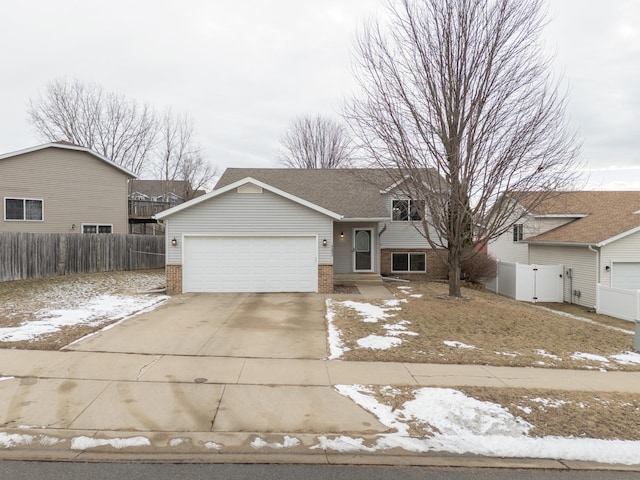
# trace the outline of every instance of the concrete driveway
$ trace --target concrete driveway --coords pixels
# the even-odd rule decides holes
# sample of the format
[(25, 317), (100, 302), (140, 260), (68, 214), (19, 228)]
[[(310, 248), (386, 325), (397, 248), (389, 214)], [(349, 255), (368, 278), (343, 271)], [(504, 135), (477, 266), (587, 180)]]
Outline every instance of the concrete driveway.
[(324, 296), (316, 294), (226, 294), (185, 294), (174, 297), (164, 306), (148, 313), (142, 314), (72, 345), (66, 350), (135, 353), (236, 357), (299, 359), (316, 359), (326, 357), (327, 352)]

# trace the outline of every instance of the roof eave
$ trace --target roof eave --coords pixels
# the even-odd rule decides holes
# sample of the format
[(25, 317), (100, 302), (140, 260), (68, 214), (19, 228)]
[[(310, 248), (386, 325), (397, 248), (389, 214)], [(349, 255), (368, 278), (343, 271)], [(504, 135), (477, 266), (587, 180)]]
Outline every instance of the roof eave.
[(343, 216), (335, 212), (331, 211), (265, 183), (250, 177), (245, 178), (215, 190), (209, 193), (193, 199), (170, 209), (160, 212), (153, 217), (156, 219), (162, 219), (172, 215), (199, 203), (206, 201), (228, 192), (248, 183), (251, 183), (264, 189), (330, 217), (336, 220), (342, 220)]

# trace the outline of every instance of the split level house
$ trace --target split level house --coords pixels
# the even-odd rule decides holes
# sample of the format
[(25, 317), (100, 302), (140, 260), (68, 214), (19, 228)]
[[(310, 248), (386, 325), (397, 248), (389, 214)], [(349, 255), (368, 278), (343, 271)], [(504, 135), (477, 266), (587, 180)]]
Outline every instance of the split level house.
[(592, 308), (596, 306), (597, 283), (609, 287), (627, 289), (640, 289), (640, 192), (628, 191), (577, 191), (556, 193), (538, 205), (535, 196), (522, 193), (512, 195), (513, 200), (518, 202), (518, 220), (513, 223), (511, 230), (489, 244), (487, 252), (499, 261), (538, 265), (563, 265), (564, 301)]
[(0, 155), (0, 195), (3, 211), (0, 232), (57, 233), (127, 233), (128, 218), (127, 211), (127, 182), (136, 177), (133, 173), (87, 148), (65, 142), (54, 142)]
[(225, 170), (213, 191), (155, 215), (166, 225), (166, 249), (167, 288), (169, 293), (190, 292), (332, 292), (334, 284), (361, 282), (381, 282), (381, 275), (419, 275), (429, 278), (446, 278), (446, 268), (416, 227), (415, 204), (397, 189), (386, 171), (373, 169), (232, 169)]

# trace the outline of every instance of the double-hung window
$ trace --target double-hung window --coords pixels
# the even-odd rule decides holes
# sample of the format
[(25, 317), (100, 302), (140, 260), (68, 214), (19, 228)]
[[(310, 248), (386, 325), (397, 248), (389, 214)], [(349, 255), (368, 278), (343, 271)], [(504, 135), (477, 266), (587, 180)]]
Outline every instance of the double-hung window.
[(392, 221), (420, 221), (422, 217), (420, 213), (421, 207), (420, 208), (421, 202), (415, 200), (405, 199), (401, 200), (392, 200)]
[(43, 200), (39, 199), (11, 198), (5, 197), (4, 202), (4, 220), (29, 221), (43, 221)]
[(518, 242), (522, 240), (523, 238), (523, 224), (514, 224), (513, 227), (513, 242)]

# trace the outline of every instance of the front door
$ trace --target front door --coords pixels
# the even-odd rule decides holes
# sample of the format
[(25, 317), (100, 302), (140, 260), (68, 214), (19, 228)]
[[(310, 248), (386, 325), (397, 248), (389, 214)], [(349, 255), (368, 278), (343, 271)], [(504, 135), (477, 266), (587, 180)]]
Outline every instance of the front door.
[(372, 250), (372, 229), (354, 229), (354, 271), (372, 271), (373, 261)]

